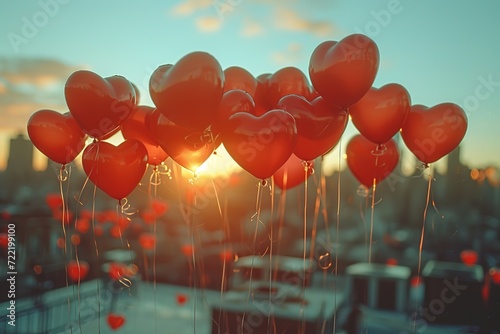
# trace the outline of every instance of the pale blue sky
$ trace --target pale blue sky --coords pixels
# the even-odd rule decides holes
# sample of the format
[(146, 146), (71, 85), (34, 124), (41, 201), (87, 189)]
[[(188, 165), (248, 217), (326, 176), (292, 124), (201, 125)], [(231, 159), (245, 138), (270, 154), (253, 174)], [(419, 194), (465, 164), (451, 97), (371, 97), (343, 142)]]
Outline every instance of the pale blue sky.
[[(147, 82), (152, 71), (161, 64), (173, 63), (187, 53), (200, 50), (209, 52), (216, 57), (224, 68), (235, 65), (242, 66), (256, 76), (265, 72), (273, 72), (285, 66), (295, 66), (307, 73), (309, 58), (316, 45), (326, 40), (338, 40), (354, 32), (365, 33), (377, 43), (380, 51), (381, 64), (374, 86), (379, 86), (392, 82), (400, 83), (409, 90), (414, 104), (432, 105), (444, 102), (455, 102), (465, 109), (469, 118), (469, 129), (462, 144), (463, 160), (471, 166), (483, 167), (489, 164), (500, 166), (499, 134), (500, 116), (500, 1), (492, 0), (364, 0), (239, 0), (117, 1), (40, 0), (4, 2), (0, 17), (0, 169), (4, 166), (6, 137), (20, 129), (24, 131), (27, 120), (32, 113), (44, 107), (65, 111), (63, 88), (67, 76), (74, 70), (88, 68), (103, 76), (121, 74), (140, 87), (142, 95), (141, 104), (153, 105), (147, 93)], [(493, 81), (493, 86), (480, 88), (481, 99), (476, 98), (476, 90), (485, 81)], [(344, 143), (356, 132), (351, 124), (345, 136)], [(58, 8), (51, 13), (41, 4), (57, 4)], [(22, 44), (11, 43), (15, 35), (25, 38)], [(38, 26), (36, 32), (26, 30), (27, 22)], [(42, 59), (53, 60), (49, 65)]]

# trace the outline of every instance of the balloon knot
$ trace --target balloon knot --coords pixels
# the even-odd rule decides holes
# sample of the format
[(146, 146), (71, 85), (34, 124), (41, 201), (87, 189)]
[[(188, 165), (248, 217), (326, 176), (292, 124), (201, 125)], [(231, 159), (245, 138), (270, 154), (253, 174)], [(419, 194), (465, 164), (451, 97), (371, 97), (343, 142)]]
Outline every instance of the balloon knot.
[(58, 180), (61, 182), (67, 181), (69, 175), (65, 165), (62, 165), (59, 171)]
[(372, 153), (371, 154), (375, 156), (379, 156), (384, 155), (387, 151), (387, 147), (383, 144), (378, 144), (376, 148), (370, 152)]
[(260, 183), (262, 187), (263, 185), (263, 187), (267, 186), (267, 180), (264, 179), (260, 181), (262, 182)]

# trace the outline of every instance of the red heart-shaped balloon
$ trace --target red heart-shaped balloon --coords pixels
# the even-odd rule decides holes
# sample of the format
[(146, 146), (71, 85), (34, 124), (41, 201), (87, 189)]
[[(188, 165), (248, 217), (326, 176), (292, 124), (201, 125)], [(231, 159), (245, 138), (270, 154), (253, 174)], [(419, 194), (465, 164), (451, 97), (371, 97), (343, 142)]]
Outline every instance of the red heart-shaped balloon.
[(168, 203), (157, 199), (154, 199), (151, 203), (151, 207), (154, 213), (157, 217), (161, 216), (167, 212), (169, 208), (169, 207)]
[(249, 94), (252, 98), (254, 94), (257, 86), (257, 81), (253, 75), (245, 69), (237, 66), (232, 66), (224, 70), (224, 93), (233, 90), (242, 90)]
[(199, 130), (204, 130), (210, 125), (222, 98), (223, 92), (224, 75), (219, 63), (212, 55), (204, 52), (193, 52), (183, 57), (173, 66), (164, 72), (158, 83), (158, 89), (155, 90), (156, 97), (154, 102), (157, 107), (164, 115), (177, 124), (184, 127)]
[(65, 86), (65, 96), (67, 104), (71, 113), (84, 132), (90, 136), (99, 139), (103, 139), (107, 135), (116, 130), (125, 119), (129, 117), (135, 102), (135, 94), (128, 80), (120, 76), (116, 76), (105, 79), (91, 71), (81, 70), (73, 73), (67, 80)]
[(471, 266), (477, 263), (478, 259), (478, 254), (476, 251), (472, 250), (463, 250), (460, 254), (461, 261), (466, 265)]
[[(104, 78), (111, 84), (114, 90), (117, 101), (115, 108), (123, 108), (123, 112), (129, 114), (126, 116), (124, 116), (125, 119), (129, 117), (133, 109), (137, 103), (136, 89), (133, 84), (124, 77), (119, 75), (115, 75), (113, 76)], [(113, 112), (119, 112), (117, 109)]]
[(274, 173), (273, 178), (275, 185), (281, 189), (290, 189), (304, 183), (306, 176), (309, 177), (312, 173), (314, 166), (313, 162), (308, 166), (306, 166), (304, 161), (296, 156), (295, 154), (292, 154), (288, 160)]
[(184, 305), (188, 300), (188, 296), (184, 294), (180, 293), (179, 293), (177, 294), (176, 295), (177, 304), (179, 305)]
[(360, 133), (366, 138), (375, 143), (381, 144), (389, 140), (400, 130), (403, 125), (411, 106), (410, 97), (408, 91), (402, 86), (398, 84), (392, 83), (384, 86), (378, 89), (372, 87), (359, 101), (349, 108), (349, 113), (353, 123)]
[(368, 187), (372, 187), (373, 183), (378, 184), (390, 175), (397, 165), (399, 161), (399, 152), (396, 142), (392, 139), (380, 145), (372, 142), (360, 135), (355, 135), (349, 142), (346, 148), (347, 164), (350, 170), (360, 183)]
[(111, 313), (107, 315), (107, 322), (111, 329), (115, 330), (118, 329), (123, 326), (125, 322), (125, 318), (124, 316), (112, 313)]
[(126, 140), (118, 146), (105, 142), (96, 142), (91, 144), (84, 150), (82, 160), (84, 171), (95, 185), (113, 198), (120, 200), (129, 195), (134, 189), (140, 181), (146, 171), (147, 163), (147, 151), (143, 144), (139, 141), (134, 139)]
[(170, 158), (183, 167), (194, 172), (202, 163), (208, 159), (215, 149), (213, 140), (208, 132), (202, 132), (180, 126), (167, 118), (157, 110), (151, 120), (150, 126), (153, 136)]
[(269, 78), (273, 75), (270, 73), (265, 73), (256, 77), (257, 85), (254, 96), (253, 96), (256, 108), (255, 109), (255, 115), (260, 116), (272, 109), (273, 109), (268, 101), (268, 88)]
[(48, 206), (52, 211), (61, 209), (63, 205), (63, 199), (60, 194), (54, 193), (50, 193), (46, 195), (46, 202)]
[(226, 149), (233, 159), (244, 169), (254, 176), (263, 180), (272, 176), (288, 159), (292, 153), (295, 146), (297, 130), (293, 116), (282, 110), (274, 109), (258, 117), (248, 113), (242, 112), (232, 115), (225, 124), (225, 126), (221, 134), (223, 143)]
[(173, 64), (164, 64), (166, 65), (161, 65), (156, 69), (152, 72), (149, 82), (149, 92), (152, 100), (155, 105), (158, 105), (158, 103), (161, 103), (161, 96), (163, 84), (164, 79), (163, 78), (166, 74), (173, 66)]
[(89, 271), (89, 264), (85, 261), (79, 260), (81, 261), (71, 260), (67, 265), (67, 271), (69, 280), (70, 278), (73, 282), (77, 282), (83, 280), (87, 275)]
[(125, 265), (120, 263), (113, 262), (109, 264), (108, 274), (111, 279), (114, 280), (119, 280), (125, 276), (124, 271)]
[(148, 106), (136, 106), (133, 111), (131, 116), (121, 125), (121, 130), (122, 134), (125, 139), (137, 139), (143, 143), (148, 153), (148, 163), (152, 165), (156, 166), (168, 158), (168, 156), (151, 133), (149, 126), (150, 122), (148, 118), (152, 117), (155, 109)]
[(467, 117), (462, 108), (453, 103), (443, 103), (430, 108), (420, 105), (414, 105), (408, 114), (401, 130), (403, 140), (410, 151), (421, 161), (426, 164), (434, 162), (440, 159), (449, 153), (458, 146), (464, 137), (467, 129)]
[(500, 285), (500, 269), (498, 268), (492, 267), (494, 268), (490, 268), (489, 273), (489, 274), (491, 278), (492, 283), (497, 284), (495, 285)]
[(312, 53), (309, 64), (309, 73), (312, 84), (316, 91), (330, 103), (340, 107), (347, 108), (354, 104), (370, 89), (375, 79), (379, 65), (379, 51), (377, 46), (373, 40), (366, 36), (361, 34), (354, 34), (346, 37), (339, 42), (331, 41), (322, 42)]
[(293, 94), (305, 97), (309, 96), (311, 92), (311, 87), (305, 74), (297, 68), (293, 67), (287, 67), (279, 70), (269, 77), (267, 81), (267, 103), (274, 108), (279, 108), (278, 104), (281, 99), (287, 95)]
[(73, 117), (70, 113), (61, 114), (52, 110), (43, 109), (36, 112), (32, 115), (28, 121), (27, 129), (29, 137), (36, 148), (51, 160), (64, 165), (74, 160), (79, 153), (83, 150), (87, 137)]
[(229, 119), (229, 117), (238, 112), (246, 112), (254, 114), (255, 110), (255, 104), (250, 94), (242, 90), (230, 90), (224, 94), (220, 105), (210, 128), (212, 132), (215, 137), (221, 132), (225, 122)]
[(156, 237), (154, 234), (148, 233), (142, 233), (139, 237), (139, 243), (143, 249), (148, 250), (153, 250), (156, 244)]
[(295, 119), (297, 130), (297, 142), (293, 153), (299, 158), (306, 161), (312, 160), (328, 152), (336, 145), (343, 133), (347, 125), (348, 119), (347, 113), (341, 108), (329, 105), (321, 96), (311, 103), (305, 98), (301, 96), (292, 94), (282, 98), (278, 104), (279, 108), (284, 110), (291, 114)]

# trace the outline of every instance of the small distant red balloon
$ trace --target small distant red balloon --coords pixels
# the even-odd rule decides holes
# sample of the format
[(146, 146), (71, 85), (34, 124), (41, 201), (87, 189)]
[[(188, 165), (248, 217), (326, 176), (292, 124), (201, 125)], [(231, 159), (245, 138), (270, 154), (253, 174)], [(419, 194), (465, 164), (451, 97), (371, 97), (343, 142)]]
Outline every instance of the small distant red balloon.
[(460, 253), (460, 255), (461, 261), (465, 264), (471, 266), (477, 263), (478, 257), (478, 255), (476, 251), (472, 250), (465, 250)]
[(87, 275), (89, 271), (89, 264), (85, 261), (81, 261), (72, 260), (67, 264), (67, 268), (68, 278), (72, 280), (73, 282), (77, 282), (83, 280)]
[(107, 317), (107, 322), (110, 327), (112, 330), (116, 330), (123, 326), (125, 322), (125, 318), (124, 316), (112, 313), (109, 313)]
[(156, 236), (150, 233), (144, 233), (139, 236), (139, 242), (141, 246), (144, 250), (153, 250), (156, 244)]
[(176, 300), (178, 305), (184, 305), (188, 300), (188, 296), (184, 294), (180, 293), (179, 292), (176, 296)]

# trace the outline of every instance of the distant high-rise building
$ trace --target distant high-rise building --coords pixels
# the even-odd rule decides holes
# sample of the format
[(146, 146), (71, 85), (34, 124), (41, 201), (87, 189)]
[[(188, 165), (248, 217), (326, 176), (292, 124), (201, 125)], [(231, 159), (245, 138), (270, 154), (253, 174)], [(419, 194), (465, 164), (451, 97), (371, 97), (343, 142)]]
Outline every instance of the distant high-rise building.
[(23, 134), (18, 134), (18, 136), (14, 138), (11, 138), (10, 143), (9, 155), (8, 158), (6, 171), (10, 173), (25, 175), (29, 172), (33, 171), (33, 157), (34, 147), (30, 140), (26, 138)]
[(30, 140), (26, 138), (23, 134), (19, 134), (18, 136), (10, 140), (9, 154), (7, 162), (7, 166), (5, 171), (7, 183), (7, 187), (8, 191), (16, 189), (19, 184), (26, 184), (32, 181), (34, 175), (33, 164), (33, 157), (34, 147)]
[(460, 174), (462, 167), (462, 165), (460, 161), (460, 146), (458, 146), (452, 151), (448, 154), (447, 159), (447, 174), (450, 176)]

